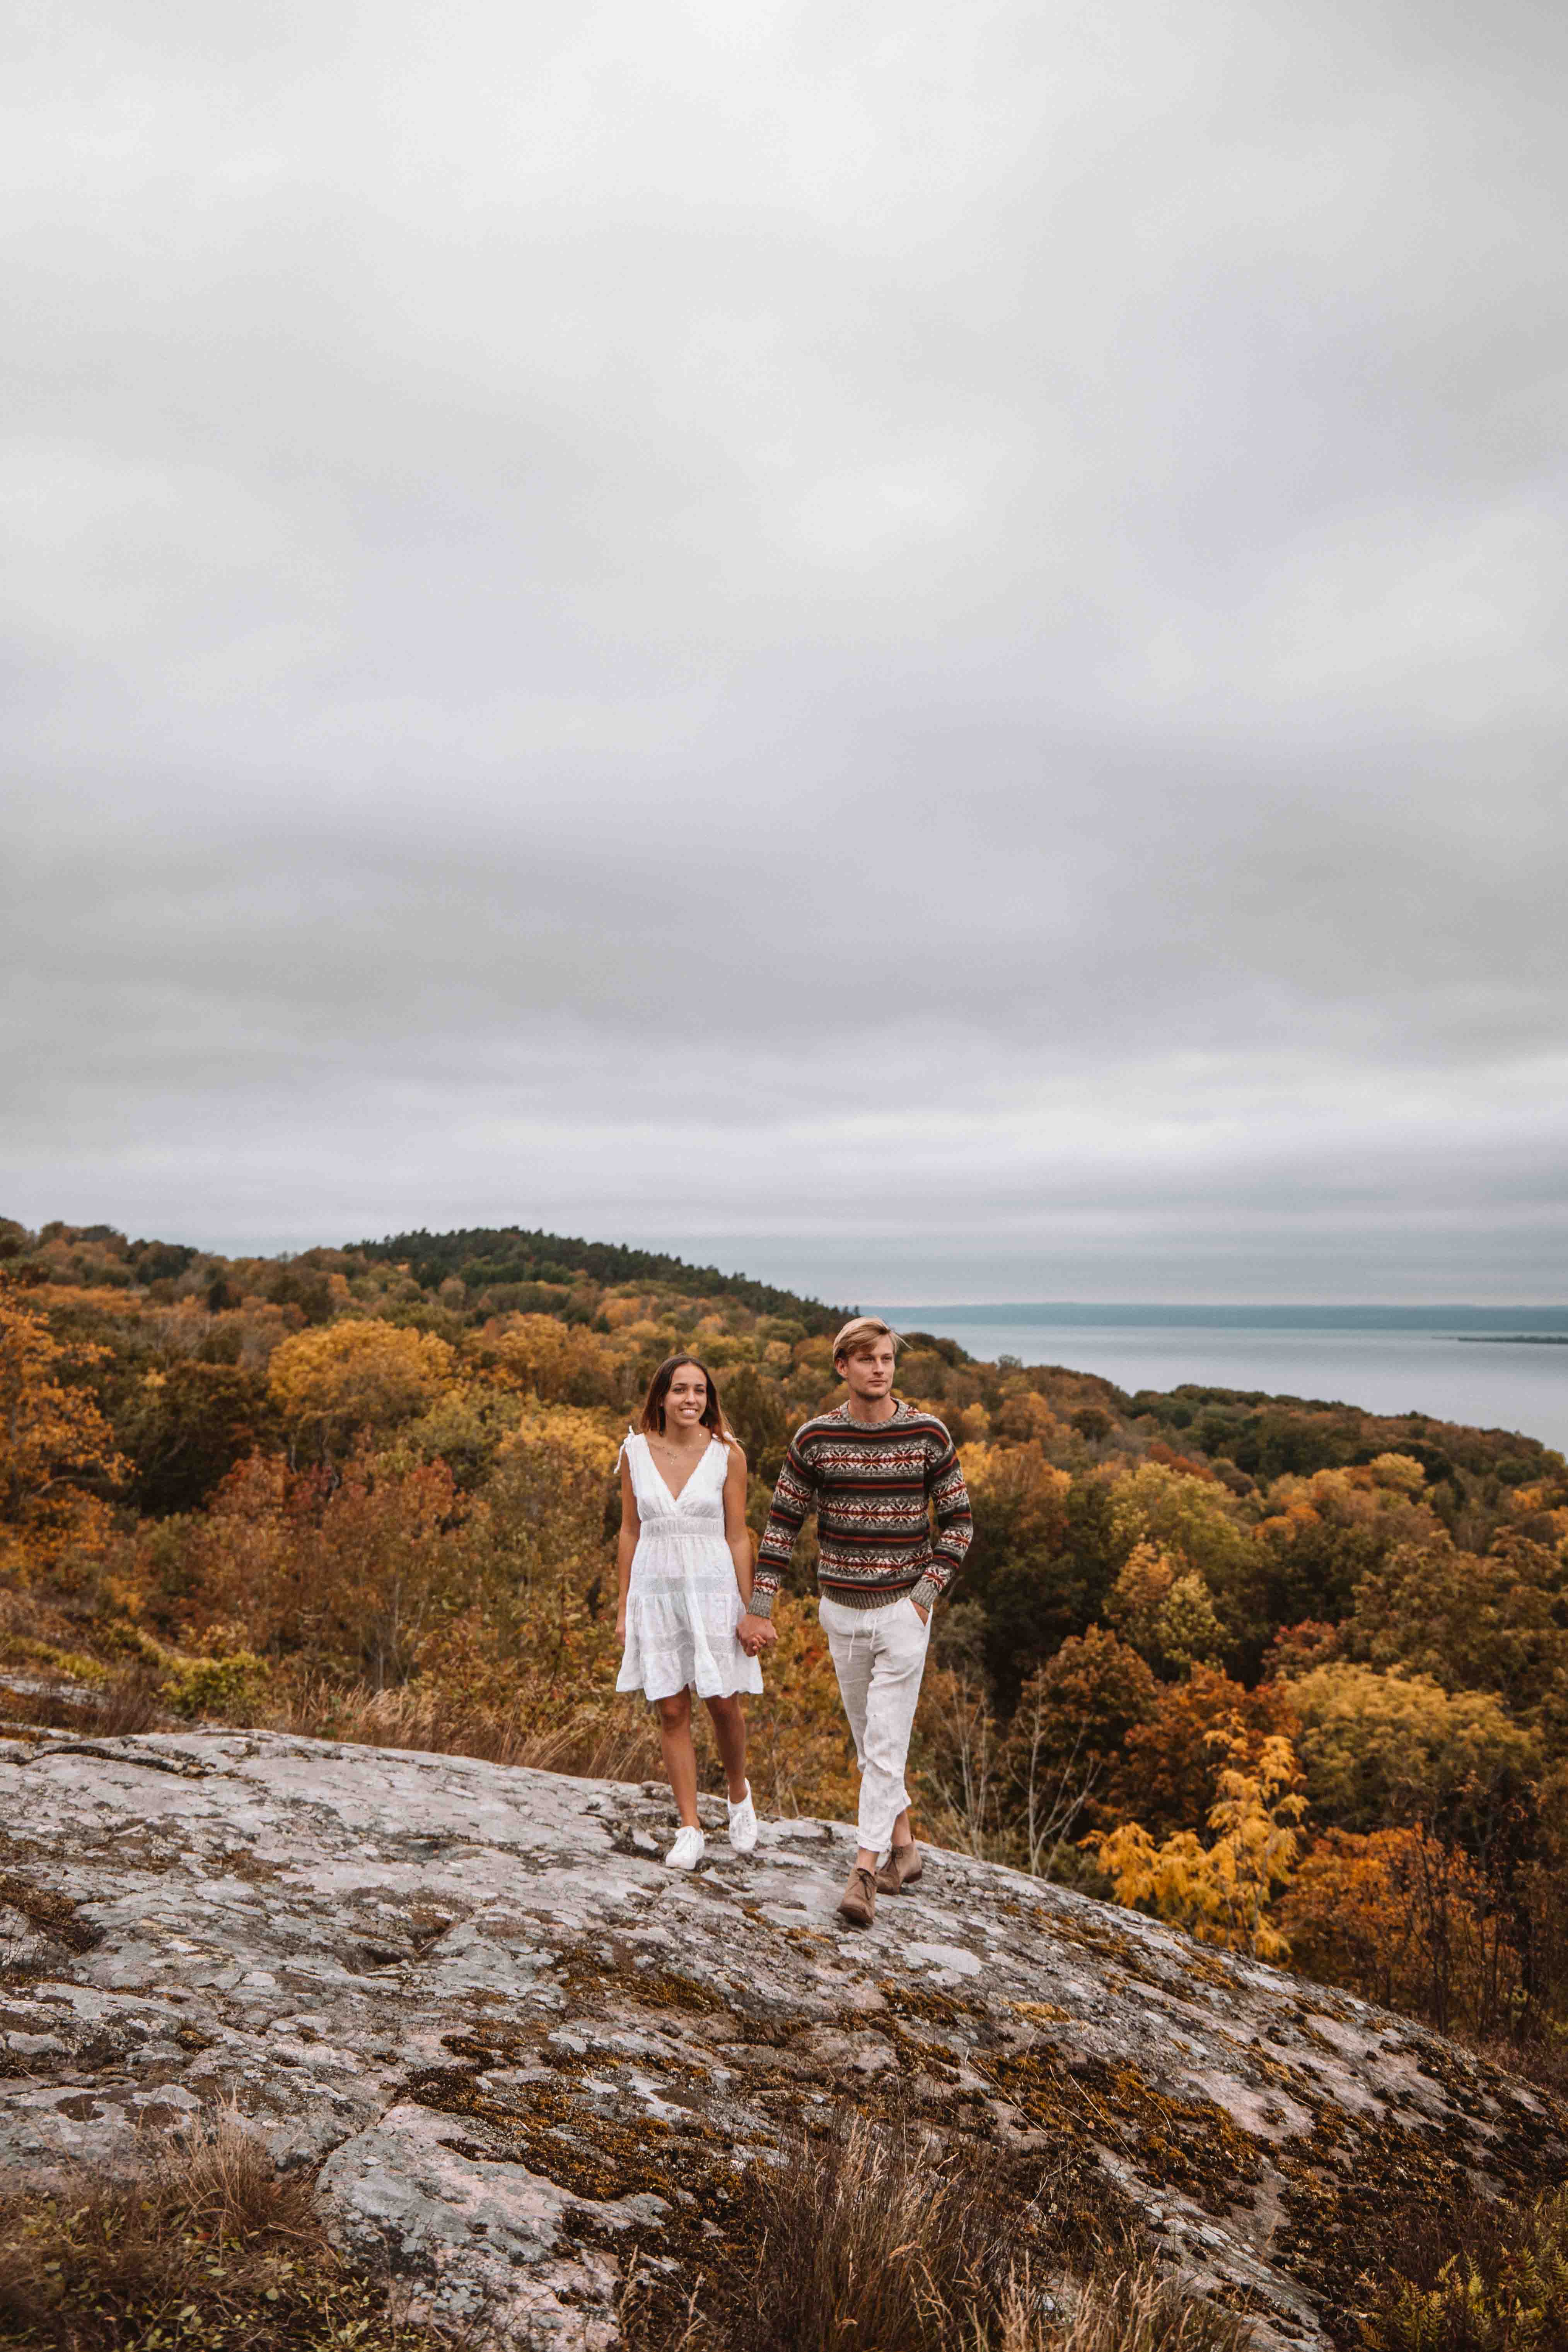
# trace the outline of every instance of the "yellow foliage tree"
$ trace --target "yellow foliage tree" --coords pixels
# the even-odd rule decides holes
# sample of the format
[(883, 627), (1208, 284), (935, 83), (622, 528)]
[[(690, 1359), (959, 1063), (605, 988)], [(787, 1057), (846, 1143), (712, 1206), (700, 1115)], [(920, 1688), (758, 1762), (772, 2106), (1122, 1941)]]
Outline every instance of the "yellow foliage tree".
[(984, 1442), (968, 1443), (961, 1450), (962, 1465), (984, 1538), (1016, 1559), (1058, 1549), (1065, 1538), (1071, 1475), (1048, 1463), (1041, 1442), (1036, 1439), (1005, 1446)]
[(452, 1349), (437, 1336), (369, 1318), (348, 1318), (289, 1337), (275, 1349), (269, 1368), (268, 1390), (288, 1431), (291, 1460), (308, 1446), (326, 1458), (345, 1447), (361, 1429), (383, 1430), (427, 1409), (455, 1374)]
[(491, 1319), (470, 1346), (471, 1360), (489, 1382), (519, 1394), (532, 1394), (543, 1402), (585, 1406), (614, 1401), (617, 1388), (616, 1359), (595, 1334), (548, 1315), (517, 1313)]
[(1061, 1425), (1044, 1398), (1027, 1390), (1008, 1392), (992, 1421), (995, 1436), (1014, 1444), (1035, 1441), (1047, 1445), (1061, 1436)]
[(1174, 1560), (1205, 1577), (1213, 1591), (1223, 1591), (1246, 1580), (1253, 1564), (1250, 1532), (1240, 1523), (1239, 1506), (1223, 1485), (1148, 1460), (1110, 1486), (1111, 1526), (1118, 1542), (1131, 1548), (1148, 1542)]
[(1225, 1636), (1206, 1580), (1194, 1570), (1184, 1570), (1153, 1544), (1145, 1540), (1135, 1546), (1107, 1598), (1105, 1613), (1125, 1640), (1147, 1658), (1182, 1668), (1214, 1662), (1225, 1646)]
[(597, 1706), (609, 1722), (617, 1650), (606, 1509), (613, 1498), (617, 1441), (587, 1409), (526, 1402), (516, 1428), (500, 1444), (490, 1475), (466, 1515), (450, 1604), (434, 1613), (417, 1651), (421, 1675), (460, 1703), (505, 1715), (514, 1723), (536, 1731), (568, 1712), (584, 1723)]
[(1440, 1534), (1438, 1524), (1422, 1499), (1426, 1487), (1426, 1471), (1411, 1457), (1390, 1453), (1377, 1456), (1371, 1464), (1318, 1470), (1306, 1476), (1287, 1473), (1275, 1479), (1268, 1491), (1271, 1514), (1292, 1525), (1309, 1525), (1320, 1520), (1336, 1527)]
[(0, 1571), (24, 1575), (48, 1570), (70, 1549), (101, 1543), (110, 1529), (109, 1506), (83, 1482), (112, 1482), (128, 1475), (129, 1466), (117, 1453), (110, 1426), (91, 1396), (64, 1377), (103, 1358), (106, 1349), (59, 1342), (45, 1319), (8, 1285), (0, 1286)]
[(1158, 1652), (1160, 1622), (1177, 1573), (1172, 1560), (1153, 1544), (1145, 1540), (1136, 1545), (1124, 1564), (1105, 1601), (1105, 1614), (1123, 1638), (1145, 1656)]
[(1300, 1819), (1307, 1807), (1290, 1740), (1278, 1734), (1265, 1738), (1256, 1761), (1248, 1764), (1248, 1737), (1237, 1726), (1209, 1735), (1212, 1743), (1224, 1745), (1232, 1760), (1219, 1775), (1217, 1798), (1207, 1817), (1215, 1840), (1206, 1847), (1193, 1830), (1178, 1832), (1157, 1845), (1142, 1824), (1133, 1822), (1084, 1839), (1110, 1877), (1116, 1901), (1178, 1923), (1200, 1941), (1245, 1950), (1261, 1958), (1284, 1963), (1290, 1956), (1289, 1944), (1269, 1916), (1272, 1904), (1290, 1882), (1301, 1847)]
[(1490, 1691), (1447, 1692), (1427, 1675), (1334, 1661), (1292, 1681), (1289, 1699), (1300, 1723), (1300, 1745), (1315, 1818), (1358, 1832), (1427, 1815), (1450, 1801), (1469, 1783), (1480, 1787), (1533, 1776), (1541, 1763), (1537, 1743)]
[(502, 1444), (471, 1525), (471, 1544), (481, 1583), (493, 1591), (510, 1596), (517, 1609), (536, 1615), (541, 1606), (554, 1609), (566, 1590), (585, 1593), (595, 1578), (606, 1574), (611, 1528), (606, 1522), (618, 1453), (618, 1439), (606, 1431), (599, 1416), (584, 1408), (532, 1405)]

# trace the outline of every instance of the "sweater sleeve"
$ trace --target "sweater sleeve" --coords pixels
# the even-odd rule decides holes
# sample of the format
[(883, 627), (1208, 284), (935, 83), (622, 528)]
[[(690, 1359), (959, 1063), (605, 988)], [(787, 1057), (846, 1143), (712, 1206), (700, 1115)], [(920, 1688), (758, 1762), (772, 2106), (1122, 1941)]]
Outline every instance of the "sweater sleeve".
[(799, 1433), (790, 1444), (774, 1489), (768, 1519), (760, 1543), (750, 1612), (760, 1617), (771, 1617), (774, 1597), (782, 1582), (796, 1537), (816, 1501), (816, 1478), (799, 1443)]
[(931, 1558), (910, 1598), (928, 1610), (950, 1590), (973, 1540), (973, 1525), (970, 1500), (956, 1450), (944, 1428), (939, 1439), (933, 1432), (927, 1454), (926, 1487), (928, 1501), (935, 1506), (936, 1531)]

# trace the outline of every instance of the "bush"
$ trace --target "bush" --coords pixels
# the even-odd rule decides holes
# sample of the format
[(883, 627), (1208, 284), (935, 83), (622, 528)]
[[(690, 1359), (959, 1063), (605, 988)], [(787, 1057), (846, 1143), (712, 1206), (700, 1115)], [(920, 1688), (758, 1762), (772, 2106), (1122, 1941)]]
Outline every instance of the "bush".
[(198, 1660), (178, 1668), (163, 1685), (162, 1696), (174, 1713), (188, 1720), (205, 1716), (247, 1715), (252, 1711), (259, 1687), (268, 1678), (269, 1670), (265, 1661), (246, 1650), (224, 1657)]

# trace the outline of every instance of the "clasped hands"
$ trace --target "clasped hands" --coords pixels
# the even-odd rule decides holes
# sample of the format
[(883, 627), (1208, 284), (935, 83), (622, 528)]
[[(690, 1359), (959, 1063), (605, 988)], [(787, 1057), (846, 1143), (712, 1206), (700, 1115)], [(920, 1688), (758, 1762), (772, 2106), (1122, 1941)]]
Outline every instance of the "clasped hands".
[(737, 1640), (748, 1656), (756, 1657), (760, 1651), (775, 1643), (777, 1640), (777, 1630), (770, 1619), (752, 1615), (749, 1611), (742, 1615), (737, 1629)]

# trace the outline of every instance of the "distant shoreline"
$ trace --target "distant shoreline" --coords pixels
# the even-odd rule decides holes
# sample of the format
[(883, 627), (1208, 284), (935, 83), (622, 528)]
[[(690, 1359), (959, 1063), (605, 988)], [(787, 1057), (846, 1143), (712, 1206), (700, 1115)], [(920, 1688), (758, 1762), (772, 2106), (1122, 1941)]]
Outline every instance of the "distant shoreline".
[(1387, 1304), (1315, 1306), (1282, 1304), (1230, 1305), (1138, 1302), (992, 1302), (878, 1304), (900, 1328), (910, 1329), (962, 1324), (1003, 1331), (1019, 1326), (1101, 1332), (1164, 1331), (1340, 1334), (1496, 1339), (1568, 1337), (1568, 1305), (1543, 1302), (1394, 1306)]
[(1542, 1346), (1568, 1346), (1568, 1334), (1460, 1334), (1453, 1335), (1460, 1344)]

